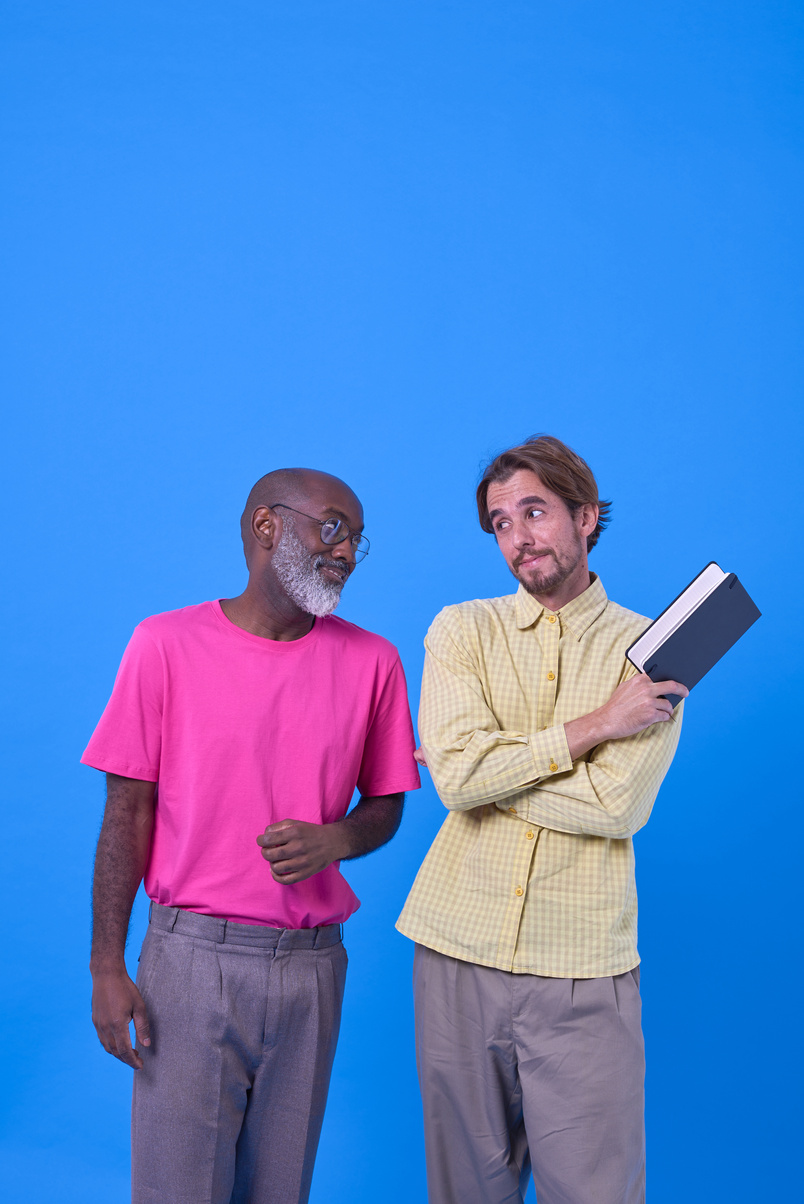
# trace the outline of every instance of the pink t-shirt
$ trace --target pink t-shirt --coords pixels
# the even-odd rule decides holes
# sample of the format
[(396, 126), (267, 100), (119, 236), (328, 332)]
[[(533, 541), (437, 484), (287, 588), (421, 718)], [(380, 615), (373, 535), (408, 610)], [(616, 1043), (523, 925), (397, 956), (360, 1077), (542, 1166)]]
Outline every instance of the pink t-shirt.
[(360, 904), (335, 863), (306, 881), (284, 886), (275, 882), (255, 840), (268, 824), (287, 818), (329, 823), (345, 816), (356, 785), (363, 796), (385, 795), (418, 788), (419, 781), (404, 674), (396, 649), (386, 640), (335, 616), (316, 619), (310, 634), (290, 643), (270, 640), (246, 632), (226, 618), (218, 600), (147, 618), (137, 627), (123, 657), (110, 700), (83, 756), (83, 763), (114, 774), (158, 782), (152, 843), (144, 883), (149, 897), (156, 902), (247, 923), (296, 928), (343, 922)]

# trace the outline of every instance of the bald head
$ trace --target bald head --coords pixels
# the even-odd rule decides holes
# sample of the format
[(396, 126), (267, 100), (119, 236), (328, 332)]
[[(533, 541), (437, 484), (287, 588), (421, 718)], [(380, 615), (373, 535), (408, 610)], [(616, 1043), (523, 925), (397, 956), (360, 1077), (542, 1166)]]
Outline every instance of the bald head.
[(254, 538), (253, 523), (255, 511), (262, 507), (271, 507), (281, 503), (322, 519), (333, 513), (344, 518), (354, 526), (354, 516), (359, 514), (359, 524), (362, 528), (362, 507), (354, 492), (339, 478), (331, 474), (308, 468), (283, 468), (272, 471), (259, 479), (249, 493), (241, 519), (241, 530), (247, 562), (250, 560), (251, 545)]

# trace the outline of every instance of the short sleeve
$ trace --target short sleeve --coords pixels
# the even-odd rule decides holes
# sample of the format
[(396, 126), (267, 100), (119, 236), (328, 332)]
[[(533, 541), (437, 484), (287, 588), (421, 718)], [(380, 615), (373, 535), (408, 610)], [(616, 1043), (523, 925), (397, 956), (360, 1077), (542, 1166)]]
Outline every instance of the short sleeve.
[(413, 756), (415, 743), (403, 667), (397, 655), (391, 664), (379, 689), (365, 743), (357, 785), (363, 797), (390, 795), (420, 788), (419, 771)]
[(164, 667), (160, 649), (144, 626), (140, 625), (135, 630), (122, 658), (111, 697), (81, 759), (82, 763), (109, 773), (150, 781), (158, 781), (161, 751), (164, 686)]

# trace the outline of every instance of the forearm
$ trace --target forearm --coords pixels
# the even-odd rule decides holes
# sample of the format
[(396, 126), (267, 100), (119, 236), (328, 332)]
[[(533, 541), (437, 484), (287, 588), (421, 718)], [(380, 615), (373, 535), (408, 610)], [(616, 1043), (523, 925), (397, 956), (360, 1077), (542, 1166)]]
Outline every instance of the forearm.
[(404, 793), (391, 795), (361, 798), (354, 808), (341, 820), (336, 822), (339, 836), (342, 840), (344, 850), (340, 859), (344, 860), (358, 858), (368, 854), (390, 841), (397, 831), (401, 822), (404, 800)]
[[(436, 680), (426, 703), (423, 695), (419, 726), (428, 765), (441, 800), (451, 810), (465, 810), (487, 803), (507, 801), (513, 810), (517, 799), (527, 792), (536, 805), (554, 794), (579, 807), (549, 807), (550, 821), (533, 814), (528, 822), (567, 831), (613, 836), (630, 834), (644, 823), (677, 741), (680, 712), (675, 713), (664, 695), (687, 695), (687, 688), (676, 682), (653, 683), (645, 674), (629, 673), (602, 705), (568, 722), (530, 734), (499, 729), (488, 706), (480, 702), (476, 691), (457, 678), (455, 691), (449, 692), (450, 679)], [(663, 749), (666, 744), (671, 750), (654, 785), (652, 767), (643, 765), (637, 748)], [(670, 728), (670, 734), (641, 738), (650, 729)], [(452, 704), (447, 710), (442, 701), (448, 696)], [(589, 820), (600, 823), (594, 829), (587, 826)], [(431, 677), (439, 671), (433, 660)]]
[(575, 762), (597, 746), (611, 737), (600, 708), (586, 715), (577, 718), (563, 725), (571, 760)]
[(674, 755), (681, 728), (681, 713), (666, 723), (657, 724), (629, 737), (610, 740), (599, 745), (591, 759), (577, 759), (570, 772), (557, 775), (507, 800), (521, 818), (529, 823), (569, 833), (620, 839), (633, 836), (647, 821), (660, 786)]
[(476, 730), (467, 735), (445, 740), (443, 733), (423, 731), (422, 740), (428, 766), (442, 802), (449, 810), (465, 810), (514, 796), (534, 786), (543, 779), (572, 769), (572, 761), (563, 727), (557, 725), (531, 735), (513, 732)]
[(147, 863), (153, 819), (154, 783), (107, 775), (107, 803), (96, 853), (93, 881), (93, 929), (90, 968), (93, 973), (112, 971), (117, 972), (124, 969), (124, 953), (132, 905)]
[(362, 798), (347, 816), (334, 822), (320, 823), (286, 819), (270, 825), (257, 838), (263, 857), (269, 864), (273, 878), (282, 884), (293, 885), (319, 873), (333, 863), (366, 855), (390, 840), (398, 828), (403, 808), (404, 793)]

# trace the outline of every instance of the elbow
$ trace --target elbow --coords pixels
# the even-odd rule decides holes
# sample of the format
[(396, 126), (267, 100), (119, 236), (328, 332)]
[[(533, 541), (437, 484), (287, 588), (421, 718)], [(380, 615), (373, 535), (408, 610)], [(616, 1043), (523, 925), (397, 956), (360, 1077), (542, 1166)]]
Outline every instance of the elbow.
[(492, 801), (487, 796), (480, 783), (468, 783), (464, 781), (456, 781), (454, 777), (448, 774), (440, 773), (432, 763), (429, 766), (433, 782), (440, 800), (449, 811), (465, 811)]
[(627, 790), (608, 791), (605, 796), (597, 795), (597, 806), (588, 826), (584, 823), (584, 831), (591, 835), (597, 835), (617, 840), (631, 839), (647, 822), (651, 812), (655, 795), (636, 798)]
[(619, 814), (615, 812), (607, 812), (605, 821), (600, 826), (600, 830), (590, 834), (601, 835), (613, 839), (631, 839), (647, 822), (651, 810), (650, 805), (647, 810), (641, 807), (637, 809), (632, 807)]
[(477, 796), (473, 791), (463, 788), (440, 787), (436, 781), (436, 789), (440, 799), (446, 808), (451, 811), (465, 811), (484, 804), (491, 800), (483, 796)]

